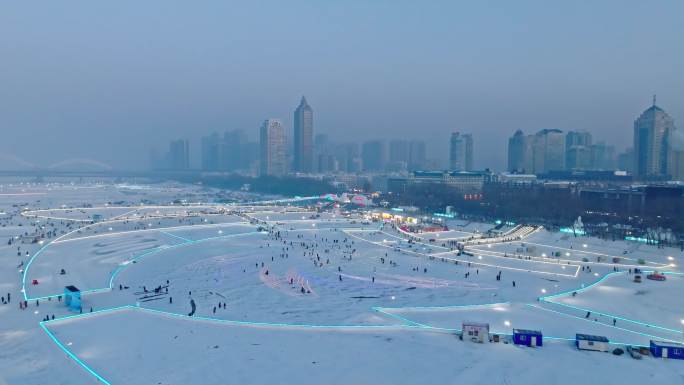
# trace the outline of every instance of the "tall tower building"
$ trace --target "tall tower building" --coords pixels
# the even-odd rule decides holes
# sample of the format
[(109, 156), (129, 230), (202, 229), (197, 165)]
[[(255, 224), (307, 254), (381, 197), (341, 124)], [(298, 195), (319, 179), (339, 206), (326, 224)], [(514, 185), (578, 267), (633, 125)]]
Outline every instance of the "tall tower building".
[(389, 143), (389, 162), (408, 162), (409, 152), (408, 142), (405, 140), (391, 140)]
[(286, 153), (286, 141), (284, 128), (281, 121), (277, 119), (266, 119), (262, 125), (260, 131), (260, 175), (271, 175), (278, 176), (283, 175), (287, 172)]
[(381, 171), (385, 169), (386, 158), (385, 143), (380, 140), (366, 141), (362, 145), (362, 155), (363, 170), (368, 171)]
[(355, 142), (343, 144), (337, 148), (339, 152), (338, 158), (343, 160), (343, 164), (341, 166), (342, 170), (346, 172), (353, 173), (358, 172), (362, 170), (362, 160), (360, 156), (359, 145)]
[(533, 172), (536, 174), (542, 174), (551, 171), (560, 171), (565, 169), (565, 136), (561, 130), (555, 129), (542, 129), (534, 135), (533, 152)]
[(522, 130), (517, 130), (511, 138), (509, 138), (508, 145), (508, 171), (521, 173), (525, 171), (525, 142), (526, 138)]
[(170, 141), (169, 150), (167, 154), (168, 164), (170, 169), (177, 170), (185, 170), (189, 169), (189, 144), (188, 140), (182, 139)]
[(472, 171), (473, 167), (473, 140), (471, 134), (460, 134), (458, 131), (451, 134), (450, 145), (450, 170), (455, 171)]
[(238, 130), (227, 131), (224, 133), (222, 151), (222, 169), (227, 171), (244, 170), (249, 168), (249, 159), (250, 155), (246, 148), (247, 142), (247, 138), (245, 132), (242, 130), (236, 129)]
[(405, 140), (391, 140), (389, 143), (389, 159), (388, 170), (397, 171), (405, 170), (408, 168), (409, 158), (409, 142)]
[(634, 122), (634, 173), (638, 176), (642, 177), (649, 176), (664, 176), (668, 175), (669, 144), (671, 134), (675, 131), (674, 120), (662, 109), (656, 105), (656, 100), (654, 95), (653, 105), (644, 111)]
[(419, 170), (425, 167), (426, 159), (426, 145), (424, 141), (420, 140), (413, 140), (409, 142), (409, 157), (408, 164), (409, 170)]
[(590, 133), (582, 131), (570, 131), (566, 134), (565, 141), (565, 168), (569, 170), (586, 170), (592, 168), (593, 166), (591, 154), (592, 150), (592, 137)]
[(308, 104), (304, 96), (303, 96), (294, 114), (294, 167), (296, 171), (303, 172), (313, 172), (313, 110)]
[(218, 171), (221, 167), (222, 150), (223, 144), (217, 132), (210, 135), (202, 138), (201, 143), (201, 169), (204, 171)]

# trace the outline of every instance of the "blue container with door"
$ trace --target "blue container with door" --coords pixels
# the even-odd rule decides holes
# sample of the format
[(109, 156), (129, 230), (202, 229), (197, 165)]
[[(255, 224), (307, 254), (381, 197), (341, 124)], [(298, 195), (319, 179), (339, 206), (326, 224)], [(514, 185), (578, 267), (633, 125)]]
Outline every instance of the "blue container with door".
[(77, 311), (81, 311), (81, 294), (80, 290), (76, 287), (72, 285), (66, 286), (64, 291), (65, 305), (69, 307), (70, 310)]
[(543, 337), (541, 331), (521, 329), (513, 329), (513, 340), (514, 344), (519, 345), (530, 346), (543, 346)]
[(650, 340), (650, 350), (651, 354), (655, 357), (667, 358), (678, 359), (684, 359), (684, 344), (672, 342), (658, 341)]

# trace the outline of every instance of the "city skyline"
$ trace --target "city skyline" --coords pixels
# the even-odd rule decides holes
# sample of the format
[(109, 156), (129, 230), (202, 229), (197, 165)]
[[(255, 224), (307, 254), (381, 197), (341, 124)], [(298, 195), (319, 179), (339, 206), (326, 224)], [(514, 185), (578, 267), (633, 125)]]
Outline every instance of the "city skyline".
[[(303, 96), (295, 112), (295, 123), (302, 120), (302, 111), (308, 113), (307, 147), (298, 146), (297, 124), (290, 130), (280, 121), (285, 149), (284, 163), (286, 172), (320, 173), (333, 172), (382, 172), (428, 170), (470, 171), (490, 169), (494, 171), (540, 174), (568, 170), (618, 170), (633, 172), (637, 169), (634, 149), (638, 148), (637, 129), (638, 124), (650, 130), (655, 122), (661, 126), (659, 139), (663, 148), (660, 155), (662, 166), (660, 172), (635, 172), (639, 176), (675, 176), (680, 179), (684, 168), (684, 136), (677, 130), (673, 120), (664, 110), (654, 104), (645, 110), (634, 123), (635, 134), (632, 146), (618, 153), (613, 144), (594, 140), (591, 132), (581, 130), (564, 132), (558, 129), (542, 129), (533, 134), (525, 135), (519, 128), (507, 141), (507, 166), (499, 170), (485, 166), (477, 168), (473, 164), (473, 158), (476, 153), (472, 134), (462, 134), (457, 131), (451, 133), (447, 164), (428, 156), (425, 140), (402, 138), (364, 139), (357, 142), (340, 142), (331, 140), (327, 133), (317, 133), (313, 138), (313, 111)], [(200, 171), (252, 171), (260, 165), (251, 163), (261, 154), (248, 154), (247, 147), (254, 151), (256, 145), (248, 140), (243, 130), (232, 130), (225, 133), (223, 139), (217, 132), (202, 138)], [(303, 154), (311, 160), (306, 169), (302, 169), (300, 165)], [(152, 167), (168, 169), (173, 162), (169, 160), (161, 166), (153, 161)], [(350, 148), (351, 144), (362, 145), (354, 150)], [(236, 158), (233, 163), (222, 158)], [(239, 162), (238, 158), (249, 159)], [(651, 117), (652, 112), (658, 119)], [(174, 158), (168, 153), (167, 158)]]
[[(153, 168), (170, 168), (169, 164), (179, 160), (174, 160), (169, 147), (180, 141), (185, 142), (184, 169), (193, 169), (209, 171), (252, 170), (259, 165), (249, 164), (259, 159), (259, 154), (249, 154), (245, 151), (254, 151), (259, 148), (260, 134), (260, 126), (256, 129), (244, 129), (213, 130), (206, 135), (199, 137), (195, 135), (182, 135), (176, 138), (169, 138), (168, 145), (163, 143), (147, 149), (147, 161), (142, 169)], [(417, 136), (407, 137), (386, 137), (378, 140), (376, 136), (355, 140), (342, 140), (338, 137), (330, 139), (330, 133), (317, 131), (316, 136), (322, 135), (326, 137), (330, 145), (341, 146), (354, 142), (361, 145), (367, 142), (382, 142), (382, 154), (378, 164), (383, 165), (366, 170), (361, 161), (359, 171), (378, 171), (432, 169), (453, 170), (451, 148), (451, 140), (445, 140), (449, 147), (440, 151), (434, 151), (439, 147)], [(319, 154), (315, 154), (313, 123), (313, 112), (305, 97), (301, 97), (299, 106), (295, 109), (291, 125), (279, 118), (285, 138), (286, 172), (321, 172)], [(621, 167), (620, 157), (630, 155), (625, 153), (634, 150), (634, 140), (618, 150), (613, 143), (603, 140), (591, 142), (595, 134), (586, 130), (562, 130), (555, 128), (542, 128), (534, 132), (557, 131), (574, 135), (588, 135), (589, 145), (572, 146), (564, 144), (562, 165), (551, 169), (598, 169), (594, 166), (597, 148), (607, 153), (601, 153), (597, 156), (610, 156), (599, 164), (608, 165), (599, 169), (616, 169), (632, 171), (635, 158), (628, 159), (629, 167)], [(304, 171), (298, 170), (296, 145), (297, 137), (296, 129), (297, 115), (301, 108), (305, 108), (310, 122), (309, 134), (310, 138), (311, 166)], [(473, 134), (467, 134), (470, 139), (469, 170), (515, 171), (511, 166), (511, 148), (510, 137), (501, 144), (505, 157), (504, 163), (497, 167), (487, 164), (473, 144)], [(388, 167), (391, 162), (391, 146), (393, 142), (405, 142), (407, 154), (405, 167)], [(115, 169), (107, 164), (91, 159), (72, 159), (58, 163), (78, 166)], [(408, 145), (420, 143), (420, 152), (430, 154), (421, 156), (421, 161), (412, 163), (408, 161)], [(234, 149), (230, 159), (219, 159), (221, 152), (226, 150), (218, 150), (219, 145)], [(3, 157), (10, 161), (27, 167), (28, 162), (12, 154)], [(208, 166), (207, 147), (215, 146), (212, 153), (214, 165)], [(516, 171), (535, 170), (528, 162), (527, 166)], [(575, 167), (565, 165), (571, 162), (585, 162)], [(454, 134), (457, 130), (451, 130), (445, 134), (445, 139)], [(675, 121), (669, 114), (665, 113), (671, 125)], [(543, 162), (538, 161), (536, 168), (541, 170)], [(684, 145), (684, 139), (677, 138), (677, 143)], [(335, 168), (347, 172), (348, 166)], [(329, 155), (334, 152), (339, 155), (340, 151), (328, 151)], [(656, 111), (664, 111), (661, 107), (656, 107)], [(514, 133), (525, 131), (518, 128)], [(635, 121), (629, 130), (634, 130)], [(664, 162), (675, 162), (670, 159)], [(652, 109), (647, 108), (644, 113)]]
[(195, 385), (351, 384), (404, 385), (455, 383), (467, 385), (681, 383), (684, 376), (684, 190), (684, 66), (682, 0), (539, 1), (280, 0), (187, 2), (170, 0), (100, 2), (73, 0), (69, 2), (7, 2), (0, 13), (0, 222), (2, 229), (0, 284), (1, 341), (0, 384), (172, 384)]
[[(290, 129), (293, 108), (302, 94), (315, 104), (317, 129), (344, 143), (362, 136), (425, 139), (430, 152), (447, 161), (448, 135), (453, 131), (471, 132), (478, 139), (474, 167), (506, 168), (506, 138), (517, 129), (535, 131), (545, 128), (592, 132), (595, 141), (612, 142), (618, 152), (631, 145), (634, 115), (650, 102), (651, 94), (658, 93), (660, 105), (677, 121), (684, 119), (683, 77), (684, 55), (676, 48), (684, 31), (677, 15), (684, 13), (682, 2), (661, 3), (662, 7), (638, 2), (540, 4), (533, 2), (456, 4), (448, 1), (425, 4), (390, 2), (340, 4), (292, 2), (286, 6), (277, 2), (232, 4), (210, 1), (202, 7), (176, 4), (160, 15), (157, 5), (136, 3), (134, 13), (124, 6), (81, 4), (78, 15), (54, 4), (41, 6), (39, 11), (23, 3), (8, 4), (0, 17), (0, 47), (4, 59), (0, 65), (0, 114), (5, 137), (0, 146), (6, 168), (12, 156), (44, 168), (69, 160), (86, 158), (119, 169), (145, 169), (150, 146), (165, 152), (167, 139), (190, 137), (191, 164), (198, 166), (200, 142), (194, 138), (225, 130), (242, 129), (253, 139), (263, 118), (276, 115)], [(19, 168), (23, 162), (14, 160), (11, 165)], [(269, 28), (252, 28), (259, 23)]]

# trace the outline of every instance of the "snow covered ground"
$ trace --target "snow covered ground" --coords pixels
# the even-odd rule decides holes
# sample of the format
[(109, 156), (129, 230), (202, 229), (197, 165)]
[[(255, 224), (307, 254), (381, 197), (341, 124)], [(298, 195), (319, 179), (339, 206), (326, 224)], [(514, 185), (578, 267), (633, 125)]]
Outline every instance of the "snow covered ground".
[[(312, 384), (495, 384), (684, 382), (684, 361), (620, 356), (575, 350), (573, 343), (575, 333), (606, 335), (615, 346), (648, 345), (650, 339), (683, 341), (684, 279), (678, 267), (682, 252), (621, 241), (607, 241), (539, 230), (521, 241), (468, 248), (469, 254), (458, 255), (441, 241), (485, 232), (495, 225), (453, 220), (447, 232), (419, 234), (420, 241), (408, 243), (406, 235), (387, 224), (364, 222), (359, 214), (345, 219), (338, 211), (316, 212), (295, 207), (247, 205), (243, 195), (234, 198), (242, 204), (226, 205), (212, 202), (221, 191), (176, 184), (34, 183), (1, 182), (0, 189), (0, 235), (6, 240), (1, 247), (0, 294), (11, 301), (0, 306), (0, 384), (262, 384), (285, 383)], [(545, 339), (542, 348), (521, 348), (508, 343), (475, 344), (457, 339), (463, 322), (487, 322), (493, 334), (510, 335), (512, 328), (541, 330)], [(60, 296), (67, 284), (83, 290), (83, 313), (68, 311)], [(634, 282), (633, 266), (669, 271), (668, 280)], [(41, 243), (21, 243), (25, 234), (42, 235)], [(171, 204), (179, 201), (194, 203), (192, 207)], [(28, 309), (18, 308), (25, 295)], [(100, 215), (101, 222), (91, 223), (94, 214)]]

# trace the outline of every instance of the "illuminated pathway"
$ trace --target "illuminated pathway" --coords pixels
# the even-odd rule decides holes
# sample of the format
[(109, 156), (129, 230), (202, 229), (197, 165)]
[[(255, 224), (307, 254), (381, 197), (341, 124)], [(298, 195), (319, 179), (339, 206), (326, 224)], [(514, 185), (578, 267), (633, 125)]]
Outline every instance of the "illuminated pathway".
[[(371, 307), (374, 312), (399, 323), (387, 325), (351, 325), (240, 321), (201, 316), (191, 316), (134, 305), (119, 306), (88, 313), (58, 318), (54, 320), (41, 322), (40, 326), (55, 344), (75, 362), (100, 382), (107, 384), (112, 384), (89, 365), (84, 358), (80, 358), (49, 328), (67, 321), (84, 320), (123, 311), (140, 312), (196, 321), (212, 322), (221, 325), (290, 329), (343, 330), (378, 330), (415, 332), (460, 333), (460, 328), (436, 325), (420, 319), (417, 314), (460, 312), (504, 312), (514, 309), (523, 313), (546, 314), (555, 317), (570, 318), (640, 337), (640, 342), (645, 338), (681, 340), (681, 331), (616, 315), (573, 306), (559, 302), (559, 298), (568, 296), (575, 292), (584, 292), (611, 277), (624, 272), (610, 272), (589, 285), (583, 285), (573, 290), (542, 296), (533, 302), (521, 303), (502, 302), (464, 305), (385, 307)], [(72, 238), (70, 236), (91, 226), (130, 221), (147, 221), (150, 217), (131, 217), (133, 213), (143, 209), (154, 209), (160, 206), (152, 206), (132, 209), (107, 220), (75, 229), (42, 246), (30, 259), (22, 274), (22, 289), (25, 300), (53, 298), (61, 293), (38, 297), (28, 297), (26, 283), (31, 265), (51, 245), (99, 237), (117, 237), (126, 234), (145, 233), (159, 233), (176, 239), (179, 243), (156, 247), (133, 256), (112, 271), (108, 282), (101, 287), (82, 291), (86, 295), (110, 291), (118, 275), (132, 264), (154, 254), (174, 249), (195, 246), (211, 240), (234, 238), (258, 234), (254, 224), (248, 232), (207, 237), (194, 240), (171, 232), (172, 230), (209, 228), (236, 225), (230, 224), (192, 225), (123, 231)], [(446, 261), (518, 272), (560, 277), (567, 279), (578, 279), (581, 267), (578, 261), (566, 259), (562, 260), (534, 257), (523, 259), (503, 256), (501, 252), (470, 247), (466, 250), (479, 254), (470, 258), (455, 258), (456, 253), (447, 248), (417, 241), (415, 245), (444, 251), (435, 253), (401, 249), (401, 253), (427, 259), (441, 259)], [(376, 229), (356, 229), (340, 227), (341, 231), (357, 240), (392, 250), (404, 238)], [(282, 231), (288, 231), (283, 225), (311, 222), (313, 228), (297, 229), (293, 232), (312, 232), (327, 231), (331, 228), (319, 229), (314, 226), (318, 223), (343, 224), (345, 220), (337, 219), (326, 222), (309, 219), (295, 220), (262, 220), (249, 213), (243, 214), (256, 221), (264, 221)], [(606, 323), (582, 319), (581, 313), (589, 311), (606, 319), (616, 319), (622, 321), (618, 327)], [(41, 215), (55, 210), (41, 210), (24, 215), (46, 219), (86, 221)], [(390, 237), (395, 241), (375, 241), (367, 237), (377, 233), (381, 236)], [(550, 341), (568, 341), (567, 337), (545, 335), (544, 339)], [(534, 266), (547, 266), (551, 268), (570, 269), (566, 272), (546, 271)], [(635, 265), (594, 263), (604, 267), (629, 267)], [(234, 209), (238, 207), (222, 205), (206, 205), (213, 208)], [(508, 329), (492, 329), (495, 334), (508, 335)], [(612, 343), (619, 345), (627, 344), (636, 346), (644, 344), (622, 341)], [(170, 216), (159, 215), (151, 218), (166, 218), (180, 215)], [(262, 211), (255, 214), (264, 214), (271, 211)], [(677, 275), (682, 273), (668, 272), (667, 274)]]

